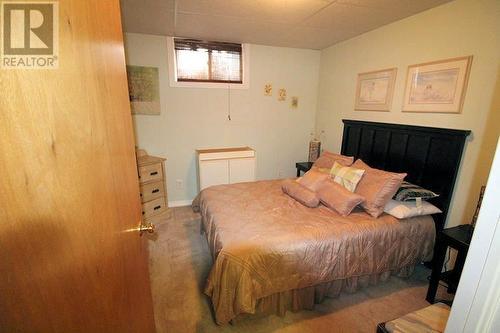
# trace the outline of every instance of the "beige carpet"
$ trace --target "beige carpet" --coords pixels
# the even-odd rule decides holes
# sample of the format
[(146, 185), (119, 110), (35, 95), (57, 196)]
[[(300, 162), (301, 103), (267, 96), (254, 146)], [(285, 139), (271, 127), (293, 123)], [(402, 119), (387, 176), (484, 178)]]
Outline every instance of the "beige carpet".
[[(257, 318), (246, 318), (233, 325), (219, 326), (214, 323), (209, 299), (202, 292), (205, 280), (211, 265), (211, 259), (204, 235), (200, 235), (200, 222), (199, 215), (192, 212), (191, 207), (173, 208), (172, 218), (158, 224), (155, 239), (149, 242), (150, 256), (150, 272), (157, 332), (250, 332), (254, 333), (267, 332), (315, 332), (375, 332), (377, 323), (393, 319), (428, 305), (425, 299), (427, 287), (427, 277), (431, 272), (420, 265), (410, 279), (392, 277), (388, 282), (361, 290), (353, 294), (341, 294), (339, 298), (329, 299), (316, 306), (314, 311), (288, 312), (285, 317), (272, 316)], [(437, 298), (451, 298), (446, 294), (445, 288), (440, 287)]]

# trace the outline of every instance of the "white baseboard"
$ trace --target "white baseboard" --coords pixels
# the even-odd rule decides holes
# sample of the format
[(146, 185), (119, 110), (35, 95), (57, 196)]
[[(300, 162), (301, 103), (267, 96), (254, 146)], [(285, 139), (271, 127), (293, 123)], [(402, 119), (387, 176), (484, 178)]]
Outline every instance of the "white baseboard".
[(168, 205), (170, 208), (175, 207), (190, 206), (192, 204), (192, 200), (178, 200), (176, 201), (170, 201), (169, 200)]

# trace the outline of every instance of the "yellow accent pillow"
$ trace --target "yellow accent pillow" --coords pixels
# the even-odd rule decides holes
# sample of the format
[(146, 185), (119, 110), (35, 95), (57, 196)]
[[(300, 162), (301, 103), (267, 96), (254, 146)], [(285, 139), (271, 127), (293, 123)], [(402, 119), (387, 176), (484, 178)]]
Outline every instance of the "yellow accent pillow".
[(337, 162), (335, 162), (330, 170), (330, 174), (333, 181), (341, 185), (350, 191), (354, 192), (365, 171), (365, 170), (361, 169), (357, 169), (352, 167), (347, 167), (342, 165)]

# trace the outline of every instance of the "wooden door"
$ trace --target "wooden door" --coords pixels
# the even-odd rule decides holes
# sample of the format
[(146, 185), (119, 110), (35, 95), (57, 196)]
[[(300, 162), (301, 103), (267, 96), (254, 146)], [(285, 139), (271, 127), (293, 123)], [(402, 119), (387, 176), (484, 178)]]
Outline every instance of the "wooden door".
[(128, 97), (123, 43), (118, 0), (59, 0), (59, 69), (0, 69), (0, 332), (153, 332), (154, 324), (148, 269), (146, 241), (135, 229), (140, 221), (139, 189), (134, 154), (133, 132)]

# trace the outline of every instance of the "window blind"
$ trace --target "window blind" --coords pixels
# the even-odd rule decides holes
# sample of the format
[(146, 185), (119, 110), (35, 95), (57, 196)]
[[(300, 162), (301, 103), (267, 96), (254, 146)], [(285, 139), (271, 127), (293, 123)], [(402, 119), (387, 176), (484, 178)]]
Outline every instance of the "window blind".
[(233, 43), (205, 41), (190, 39), (174, 38), (175, 52), (177, 68), (177, 81), (211, 82), (228, 83), (242, 83), (242, 48), (241, 44)]

